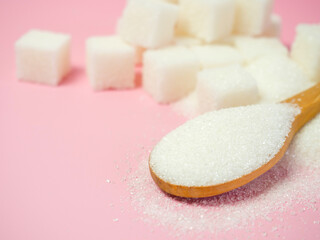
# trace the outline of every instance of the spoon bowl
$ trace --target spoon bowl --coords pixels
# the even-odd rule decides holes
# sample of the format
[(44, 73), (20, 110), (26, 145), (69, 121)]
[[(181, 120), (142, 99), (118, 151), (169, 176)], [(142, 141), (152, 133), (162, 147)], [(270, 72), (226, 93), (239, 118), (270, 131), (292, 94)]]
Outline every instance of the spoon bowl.
[(246, 184), (258, 177), (273, 167), (284, 155), (296, 133), (309, 121), (318, 113), (320, 112), (320, 82), (318, 84), (286, 100), (282, 101), (282, 103), (288, 103), (293, 104), (300, 108), (300, 113), (296, 115), (292, 123), (290, 131), (286, 137), (282, 146), (279, 150), (267, 163), (247, 174), (235, 179), (219, 184), (207, 186), (189, 186), (177, 185), (164, 180), (157, 175), (150, 165), (150, 157), (149, 160), (149, 167), (151, 175), (154, 181), (163, 191), (176, 196), (190, 198), (199, 198), (208, 197), (221, 194), (233, 190)]

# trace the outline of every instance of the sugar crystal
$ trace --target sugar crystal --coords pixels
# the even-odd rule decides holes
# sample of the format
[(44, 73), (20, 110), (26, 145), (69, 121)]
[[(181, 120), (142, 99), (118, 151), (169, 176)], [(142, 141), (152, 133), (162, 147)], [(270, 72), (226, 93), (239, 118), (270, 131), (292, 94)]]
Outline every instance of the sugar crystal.
[[(247, 174), (260, 167), (274, 157), (284, 143), (285, 139), (291, 128), (291, 123), (300, 110), (289, 104), (264, 104), (242, 107), (225, 109), (207, 113), (187, 122), (170, 133), (161, 140), (153, 150), (150, 156), (150, 165), (156, 175), (165, 181), (174, 184), (186, 186), (207, 186), (227, 182)], [(266, 144), (261, 144), (264, 140)]]

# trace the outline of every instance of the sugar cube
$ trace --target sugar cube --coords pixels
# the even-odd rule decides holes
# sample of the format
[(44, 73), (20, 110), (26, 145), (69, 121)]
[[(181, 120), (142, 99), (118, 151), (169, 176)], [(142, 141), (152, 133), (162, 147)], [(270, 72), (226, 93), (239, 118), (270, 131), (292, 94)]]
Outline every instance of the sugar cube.
[(233, 64), (239, 63), (239, 64), (243, 62), (243, 58), (239, 52), (237, 50), (230, 46), (222, 45), (207, 45), (203, 46), (196, 46), (191, 48), (191, 49), (195, 54), (200, 62), (202, 68), (209, 68), (220, 67)]
[(18, 40), (17, 40), (15, 44), (17, 78), (22, 80), (46, 84), (53, 85), (59, 84), (63, 77), (70, 71), (70, 36), (68, 35), (46, 31), (38, 30), (31, 30)]
[(282, 22), (282, 20), (280, 16), (275, 14), (272, 14), (268, 25), (267, 26), (266, 30), (262, 33), (262, 36), (271, 37), (280, 38), (281, 34)]
[(278, 55), (287, 56), (288, 54), (288, 49), (281, 43), (279, 39), (275, 38), (263, 38), (243, 37), (239, 37), (235, 39), (234, 43), (236, 48), (240, 51), (246, 62), (247, 63), (249, 63), (258, 58), (263, 56), (270, 55)]
[(279, 102), (288, 98), (312, 86), (312, 82), (306, 77), (297, 64), (287, 57), (278, 55), (271, 55), (260, 58), (249, 65), (247, 69), (252, 76), (256, 79), (262, 102)]
[(234, 65), (215, 69), (209, 69), (203, 70), (198, 73), (198, 80), (196, 90), (198, 101), (199, 112), (202, 113), (219, 109), (224, 108), (240, 106), (252, 104), (256, 103), (259, 99), (259, 95), (256, 81), (244, 68), (239, 65)]
[[(136, 54), (135, 55), (135, 62), (138, 66), (139, 65), (142, 63), (143, 55), (146, 49), (146, 48), (136, 45), (131, 44), (127, 42), (126, 43), (134, 47), (135, 49)], [(122, 20), (121, 17), (118, 21), (118, 23), (116, 27), (116, 32), (120, 33), (119, 32), (120, 24)], [(119, 37), (121, 38), (120, 35)], [(124, 41), (123, 38), (122, 40)]]
[(89, 38), (86, 43), (86, 50), (87, 72), (92, 88), (96, 90), (100, 90), (110, 88), (130, 88), (134, 87), (135, 65), (135, 56), (136, 52), (135, 48), (127, 44), (118, 37), (116, 36), (99, 36)]
[(231, 34), (233, 28), (234, 18), (235, 4), (235, 0), (223, 0), (225, 1), (217, 0), (180, 0), (179, 4), (180, 4), (179, 16), (178, 20), (177, 29), (178, 32), (190, 34), (203, 40), (207, 42), (211, 42), (222, 38)]
[(119, 21), (117, 30), (120, 36), (126, 41), (132, 44), (146, 48), (156, 48), (164, 46), (172, 42), (173, 40), (175, 26), (178, 16), (178, 6), (165, 2), (153, 0), (132, 0), (128, 2), (122, 17)]
[(239, 34), (254, 35), (259, 35), (263, 33), (267, 27), (269, 22), (273, 6), (273, 0), (236, 0), (235, 23), (234, 29), (235, 33)]
[(305, 73), (312, 81), (319, 82), (320, 80), (320, 24), (312, 24), (308, 25), (306, 24), (302, 24), (297, 26), (296, 32), (296, 36), (294, 42), (292, 46), (291, 55), (292, 59), (302, 68)]
[(162, 49), (149, 50), (144, 54), (143, 65), (144, 65), (143, 72), (143, 87), (157, 102), (164, 103), (169, 103), (177, 100), (185, 96), (195, 88), (196, 80), (196, 75), (200, 68), (197, 60), (193, 53), (187, 48), (179, 46), (173, 46)]

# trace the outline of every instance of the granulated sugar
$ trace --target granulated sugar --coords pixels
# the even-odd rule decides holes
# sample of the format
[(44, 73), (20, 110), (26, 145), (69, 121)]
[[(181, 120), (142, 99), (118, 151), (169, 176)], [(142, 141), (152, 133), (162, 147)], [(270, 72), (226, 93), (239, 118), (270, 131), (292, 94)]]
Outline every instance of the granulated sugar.
[[(136, 171), (132, 172), (128, 180), (129, 184), (130, 200), (134, 208), (141, 213), (141, 220), (150, 223), (150, 229), (154, 226), (162, 226), (169, 234), (183, 239), (187, 236), (193, 239), (218, 236), (231, 230), (257, 228), (264, 224), (261, 220), (269, 223), (278, 222), (276, 231), (274, 227), (269, 231), (264, 229), (259, 232), (248, 232), (248, 239), (252, 233), (252, 239), (259, 239), (267, 237), (278, 236), (278, 230), (291, 228), (290, 223), (284, 223), (282, 212), (293, 215), (311, 209), (318, 211), (315, 207), (320, 198), (320, 169), (319, 144), (320, 114), (312, 121), (298, 133), (291, 145), (284, 158), (269, 171), (243, 187), (221, 195), (202, 199), (188, 199), (169, 196), (161, 191), (154, 183), (149, 173), (147, 152), (139, 159), (140, 163)], [(299, 204), (300, 209), (292, 209)], [(234, 239), (240, 236), (235, 235)]]
[(262, 105), (254, 105), (243, 107), (225, 109), (207, 113), (187, 122), (164, 137), (155, 147), (150, 156), (150, 166), (156, 175), (165, 181), (174, 184), (186, 186), (205, 186), (218, 184), (230, 181), (241, 177), (252, 172), (266, 163), (277, 153), (282, 146), (290, 130), (294, 117), (301, 111), (296, 107), (289, 104), (264, 104)]
[(291, 153), (294, 158), (292, 159), (299, 164), (302, 164), (311, 167), (316, 167), (314, 166), (320, 167), (320, 114), (314, 119), (313, 119), (311, 123), (305, 126), (296, 136), (292, 144)]

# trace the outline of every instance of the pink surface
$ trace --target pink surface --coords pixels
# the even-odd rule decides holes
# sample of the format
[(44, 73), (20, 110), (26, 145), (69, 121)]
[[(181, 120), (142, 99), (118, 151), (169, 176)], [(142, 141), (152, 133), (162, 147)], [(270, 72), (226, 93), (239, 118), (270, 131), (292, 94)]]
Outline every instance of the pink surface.
[[(125, 1), (99, 0), (84, 1), (2, 0), (0, 4), (0, 27), (1, 31), (0, 50), (0, 231), (0, 239), (34, 239), (170, 239), (166, 228), (156, 228), (153, 232), (145, 222), (135, 220), (142, 216), (133, 210), (129, 202), (121, 200), (128, 195), (126, 184), (122, 180), (126, 173), (128, 161), (147, 149), (157, 140), (170, 130), (186, 120), (176, 115), (168, 106), (159, 106), (140, 89), (129, 91), (108, 91), (96, 93), (90, 89), (84, 70), (84, 42), (86, 38), (93, 35), (113, 33)], [(18, 82), (15, 76), (14, 56), (13, 45), (16, 39), (31, 28), (37, 28), (70, 33), (72, 37), (72, 55), (73, 71), (58, 88)], [(277, 0), (274, 11), (283, 17), (284, 34), (282, 39), (287, 43), (292, 43), (295, 25), (300, 22), (319, 22), (320, 1), (316, 0), (301, 1)], [(294, 216), (288, 215), (285, 220), (292, 227), (280, 230), (280, 235), (289, 239), (320, 239), (320, 227), (312, 222), (318, 219), (319, 212), (307, 211)], [(239, 238), (245, 238), (247, 232), (239, 231)], [(263, 223), (266, 231), (272, 227), (269, 223)], [(233, 239), (227, 233), (225, 239)], [(106, 183), (107, 178), (111, 180), (110, 184)], [(307, 223), (302, 226), (301, 219)]]

